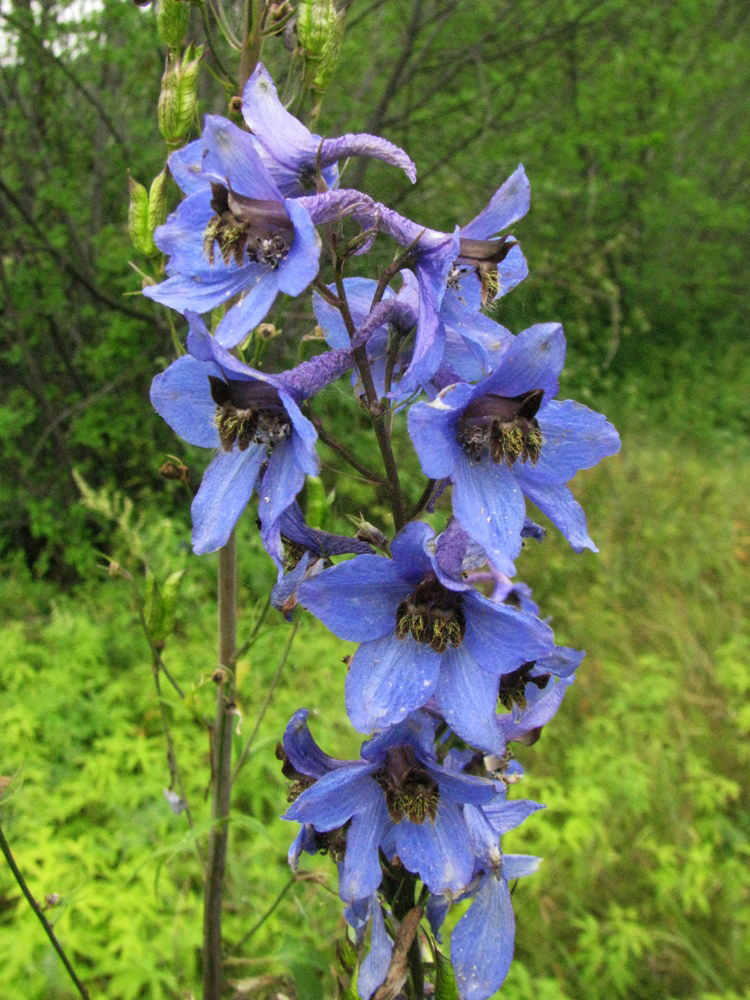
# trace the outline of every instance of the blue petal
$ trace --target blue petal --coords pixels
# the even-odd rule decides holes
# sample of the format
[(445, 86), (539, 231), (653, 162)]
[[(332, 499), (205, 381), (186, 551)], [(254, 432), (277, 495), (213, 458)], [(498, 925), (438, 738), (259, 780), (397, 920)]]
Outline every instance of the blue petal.
[(286, 439), (273, 447), (268, 464), (259, 489), (258, 511), (263, 526), (267, 527), (279, 520), (286, 509), (294, 500), (304, 484), (305, 474), (298, 464), (292, 440)]
[(505, 979), (513, 957), (515, 929), (515, 924), (510, 895), (506, 881), (486, 875), (481, 883), (475, 899), (468, 911), (458, 922), (451, 937), (451, 959), (461, 1000), (488, 1000), (499, 988)]
[(489, 239), (508, 227), (527, 214), (530, 203), (530, 186), (523, 167), (521, 164), (494, 194), (488, 206), (466, 226), (460, 231), (463, 237), (478, 239)]
[(323, 166), (334, 164), (338, 161), (353, 156), (363, 156), (377, 159), (402, 169), (413, 184), (416, 182), (416, 168), (413, 162), (404, 151), (386, 139), (365, 133), (357, 134), (350, 133), (335, 139), (327, 139), (322, 142), (321, 162)]
[(282, 818), (287, 820), (312, 824), (317, 831), (326, 832), (342, 826), (357, 812), (366, 808), (376, 797), (382, 799), (382, 792), (370, 776), (376, 769), (376, 765), (367, 765), (355, 762), (328, 772), (302, 793), (292, 804)]
[(153, 379), (150, 395), (152, 404), (158, 413), (182, 439), (193, 445), (212, 448), (219, 446), (219, 437), (215, 423), (216, 405), (211, 396), (208, 374), (220, 375), (220, 370), (214, 365), (202, 363), (187, 355), (172, 363), (166, 371)]
[(320, 778), (331, 770), (348, 765), (350, 762), (332, 758), (323, 752), (312, 737), (307, 722), (309, 713), (307, 709), (300, 709), (292, 717), (286, 728), (283, 739), (283, 747), (293, 767), (299, 772), (313, 778)]
[(318, 272), (321, 245), (320, 239), (308, 213), (302, 205), (292, 199), (285, 202), (288, 214), (294, 226), (294, 240), (287, 256), (281, 263), (278, 269), (278, 287), (283, 293), (293, 296), (300, 295), (315, 278)]
[(402, 579), (394, 562), (382, 556), (362, 555), (348, 562), (337, 565), (302, 584), (298, 592), (299, 602), (307, 608), (340, 638), (359, 642), (380, 637), (393, 632), (396, 624), (396, 609), (412, 588)]
[(183, 148), (171, 154), (168, 161), (170, 173), (183, 192), (188, 196), (202, 190), (210, 189), (210, 182), (202, 173), (203, 147), (203, 139), (196, 139)]
[(527, 277), (529, 272), (528, 265), (519, 245), (515, 244), (511, 249), (507, 256), (498, 266), (499, 289), (495, 298), (499, 298), (506, 294)]
[[(208, 275), (212, 273), (212, 267), (205, 253), (204, 246), (204, 232), (215, 212), (211, 205), (211, 193), (205, 184), (202, 188), (181, 202), (163, 225), (157, 227), (153, 236), (157, 247), (170, 257), (168, 270), (170, 274), (186, 273), (193, 274), (201, 273)], [(217, 267), (225, 269), (222, 261)]]
[(360, 966), (357, 979), (357, 988), (361, 1000), (368, 1000), (384, 980), (389, 970), (393, 948), (392, 943), (387, 933), (381, 908), (376, 893), (370, 897), (370, 911), (372, 915), (372, 933), (369, 953)]
[(440, 669), (440, 655), (409, 636), (402, 640), (396, 638), (395, 631), (383, 637), (362, 643), (352, 659), (346, 682), (346, 701), (347, 713), (354, 727), (366, 733), (392, 726), (404, 719), (408, 714), (424, 705), (434, 690)]
[(491, 392), (510, 397), (521, 394), (531, 389), (544, 389), (546, 399), (552, 399), (557, 393), (559, 386), (559, 375), (564, 365), (565, 355), (565, 339), (560, 323), (542, 323), (533, 326), (516, 335), (510, 343), (500, 365), (493, 374), (477, 387), (476, 396)]
[(206, 115), (202, 137), (206, 153), (203, 164), (204, 173), (214, 175), (218, 181), (226, 184), (233, 192), (253, 199), (283, 201), (281, 193), (260, 159), (249, 134), (236, 126), (227, 119), (218, 116)]
[(402, 578), (411, 582), (419, 582), (432, 568), (431, 560), (427, 553), (427, 546), (434, 538), (434, 528), (422, 521), (413, 521), (406, 525), (399, 533), (390, 545), (394, 561), (397, 565)]
[(264, 320), (274, 301), (278, 291), (278, 273), (268, 267), (257, 264), (250, 264), (243, 268), (244, 276), (242, 287), (244, 293), (241, 301), (231, 307), (219, 324), (216, 330), (216, 340), (223, 348), (230, 348), (240, 343), (254, 327)]
[(523, 663), (533, 661), (552, 652), (554, 648), (553, 634), (548, 625), (531, 615), (504, 605), (499, 605), (475, 592), (465, 596), (466, 633), (464, 639), (464, 645), (480, 666), (496, 678), (515, 669)]
[(404, 819), (396, 828), (396, 840), (398, 856), (409, 871), (418, 874), (431, 892), (438, 893), (448, 890), (455, 892), (462, 890), (473, 877), (474, 861), (461, 808), (441, 798), (434, 823), (427, 818), (423, 823), (414, 823)]
[(214, 551), (225, 544), (240, 515), (251, 497), (266, 450), (262, 446), (252, 445), (245, 451), (234, 450), (230, 452), (220, 451), (207, 468), (198, 492), (193, 501), (191, 509), (193, 524), (193, 548), (197, 555)]
[(272, 157), (287, 168), (298, 173), (303, 166), (315, 165), (320, 140), (316, 140), (305, 126), (283, 107), (270, 74), (262, 64), (258, 65), (244, 88), (242, 104), (244, 118), (251, 130)]
[(474, 856), (485, 872), (498, 874), (501, 866), (502, 856), (499, 844), (499, 836), (482, 809), (478, 809), (469, 805), (464, 808), (464, 816)]
[(208, 274), (175, 274), (158, 285), (145, 287), (142, 295), (180, 312), (192, 311), (198, 313), (206, 313), (226, 302), (245, 288), (252, 279), (252, 270), (258, 266), (251, 264), (243, 268), (231, 269), (219, 265)]
[(514, 713), (498, 716), (498, 722), (507, 743), (516, 740), (522, 740), (525, 735), (547, 724), (556, 713), (567, 689), (573, 682), (574, 678), (559, 679), (556, 683), (546, 687), (529, 707), (518, 714)]
[(374, 781), (369, 781), (360, 806), (355, 814), (347, 831), (347, 844), (343, 868), (340, 873), (339, 890), (341, 898), (345, 901), (352, 901), (369, 895), (377, 889), (382, 879), (379, 851), (380, 844), (391, 824), (382, 791)]
[(506, 880), (509, 881), (522, 877), (531, 875), (537, 872), (543, 859), (534, 856), (505, 854), (503, 857), (503, 874)]
[(474, 461), (459, 447), (455, 467), (452, 474), (454, 485), (452, 500), (454, 512), (462, 527), (483, 548), (494, 567), (511, 576), (515, 573), (514, 560), (522, 547), (521, 533), (525, 516), (525, 503), (521, 492), (510, 469), (504, 464), (494, 464), (487, 454), (478, 462)]
[(419, 402), (410, 408), (408, 419), (408, 428), (424, 474), (431, 478), (438, 479), (451, 475), (462, 450), (456, 439), (458, 418), (461, 410), (472, 398), (472, 389), (468, 385), (457, 384), (445, 388), (432, 403)]
[(600, 551), (588, 535), (586, 516), (582, 508), (566, 485), (550, 485), (538, 486), (524, 481), (523, 488), (526, 495), (555, 525), (567, 539), (576, 553), (588, 548), (595, 552)]
[(497, 799), (483, 808), (484, 815), (488, 818), (497, 834), (502, 835), (517, 827), (536, 811), (545, 808), (545, 805), (529, 800), (521, 800), (501, 801)]
[(383, 762), (388, 749), (407, 744), (413, 746), (421, 760), (425, 763), (435, 760), (435, 736), (436, 720), (426, 712), (416, 712), (411, 714), (402, 722), (379, 733), (363, 743), (360, 753), (364, 759), (379, 763)]
[(487, 752), (502, 754), (505, 748), (505, 740), (496, 720), (495, 709), (498, 693), (498, 680), (482, 669), (466, 654), (457, 650), (445, 653), (435, 694), (441, 713), (451, 728), (468, 743)]
[(522, 483), (528, 482), (542, 484), (568, 482), (579, 470), (592, 467), (602, 459), (619, 451), (620, 441), (616, 430), (603, 415), (573, 401), (552, 401), (542, 407), (538, 415), (538, 420), (543, 437), (543, 441), (539, 460), (535, 466), (528, 463), (516, 465), (517, 473)]

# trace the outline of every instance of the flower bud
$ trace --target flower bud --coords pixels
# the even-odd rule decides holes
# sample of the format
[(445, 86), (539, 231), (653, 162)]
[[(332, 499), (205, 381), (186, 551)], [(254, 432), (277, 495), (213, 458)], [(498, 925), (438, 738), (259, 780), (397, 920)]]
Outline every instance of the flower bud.
[(151, 255), (157, 252), (152, 238), (153, 230), (149, 228), (149, 194), (144, 186), (129, 176), (128, 180), (129, 192), (128, 228), (131, 239), (136, 250), (146, 255)]
[(196, 119), (198, 99), (197, 91), (198, 75), (204, 48), (189, 44), (182, 57), (168, 53), (158, 105), (158, 118), (160, 131), (170, 149), (175, 149), (182, 145)]
[(347, 514), (348, 519), (354, 524), (357, 529), (355, 536), (359, 540), (363, 541), (369, 544), (374, 548), (389, 553), (390, 549), (389, 542), (386, 536), (376, 527), (365, 520), (361, 514), (357, 517), (352, 515)]
[(345, 13), (336, 9), (334, 0), (301, 0), (298, 6), (297, 17), (297, 30), (298, 38), (303, 50), (306, 83), (312, 89), (323, 93), (327, 88), (335, 72), (344, 31)]
[(154, 178), (150, 188), (148, 202), (148, 221), (149, 231), (152, 238), (154, 230), (165, 222), (167, 214), (167, 194), (169, 175), (166, 165), (163, 170)]
[(188, 29), (189, 19), (189, 4), (180, 0), (159, 0), (156, 13), (158, 35), (162, 42), (173, 49), (179, 48)]

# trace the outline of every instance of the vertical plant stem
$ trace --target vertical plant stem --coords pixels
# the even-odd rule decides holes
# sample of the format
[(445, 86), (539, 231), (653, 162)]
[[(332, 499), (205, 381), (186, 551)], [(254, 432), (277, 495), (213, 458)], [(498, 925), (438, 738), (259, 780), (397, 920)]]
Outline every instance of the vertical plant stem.
[(90, 995), (87, 989), (80, 981), (55, 934), (53, 929), (42, 910), (30, 891), (26, 882), (15, 861), (9, 844), (0, 825), (0, 848), (20, 889), (37, 917), (41, 923), (48, 937), (80, 995), (85, 1000), (89, 1000)]
[(228, 821), (231, 793), (231, 758), (235, 684), (234, 667), (236, 640), (236, 552), (235, 535), (233, 531), (228, 541), (219, 553), (218, 600), (218, 649), (219, 669), (215, 675), (217, 686), (216, 718), (212, 744), (212, 816), (213, 822), (209, 842), (204, 911), (203, 980), (203, 1000), (220, 1000), (222, 984), (222, 902), (228, 840)]

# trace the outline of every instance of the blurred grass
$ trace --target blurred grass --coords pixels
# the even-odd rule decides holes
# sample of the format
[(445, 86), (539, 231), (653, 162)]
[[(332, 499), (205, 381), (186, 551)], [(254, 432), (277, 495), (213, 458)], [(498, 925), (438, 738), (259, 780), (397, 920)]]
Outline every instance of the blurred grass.
[[(538, 876), (520, 881), (514, 894), (518, 924), (517, 958), (502, 994), (510, 1000), (629, 997), (638, 1000), (738, 1000), (750, 978), (750, 875), (748, 870), (750, 687), (748, 466), (746, 450), (718, 440), (709, 457), (635, 427), (619, 456), (575, 481), (601, 554), (573, 554), (551, 529), (543, 545), (530, 544), (518, 567), (556, 628), (557, 641), (588, 650), (577, 684), (535, 747), (518, 749), (528, 775), (513, 794), (545, 801), (547, 809), (506, 840), (506, 850), (539, 853), (546, 859)], [(180, 998), (199, 989), (201, 866), (207, 827), (208, 736), (200, 720), (213, 714), (214, 625), (212, 612), (213, 560), (188, 558), (181, 527), (164, 521), (149, 536), (155, 572), (188, 565), (176, 631), (163, 656), (188, 695), (183, 703), (166, 684), (164, 694), (196, 829), (170, 812), (161, 791), (169, 782), (159, 709), (150, 673), (148, 650), (136, 627), (125, 581), (103, 577), (69, 595), (28, 577), (19, 567), (1, 583), (2, 773), (14, 778), (0, 803), (2, 824), (37, 899), (58, 892), (63, 902), (48, 912), (93, 994), (113, 998)], [(344, 718), (342, 656), (351, 650), (306, 616), (235, 793), (225, 932), (229, 950), (259, 921), (290, 881), (285, 852), (297, 828), (278, 820), (287, 792), (272, 750), (289, 717), (300, 705), (310, 707), (313, 732), (325, 749), (336, 756), (356, 756), (358, 741)], [(232, 979), (269, 976), (303, 1000), (333, 996), (333, 942), (341, 926), (335, 874), (325, 858), (303, 859), (304, 880), (284, 894), (273, 913), (231, 959)], [(73, 996), (58, 962), (6, 870), (0, 871), (0, 962), (3, 1000), (59, 1000)], [(254, 726), (255, 712), (290, 632), (279, 616), (268, 618), (257, 642), (239, 664), (239, 750)], [(249, 539), (242, 558), (241, 627), (246, 635), (273, 578), (267, 561)]]

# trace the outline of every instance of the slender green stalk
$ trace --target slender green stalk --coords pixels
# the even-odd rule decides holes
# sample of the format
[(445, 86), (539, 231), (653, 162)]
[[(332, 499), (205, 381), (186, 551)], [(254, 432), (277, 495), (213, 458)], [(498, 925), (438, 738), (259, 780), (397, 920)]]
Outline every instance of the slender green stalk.
[(222, 985), (222, 903), (228, 841), (228, 822), (231, 793), (231, 760), (233, 717), (235, 705), (234, 663), (236, 643), (236, 553), (235, 535), (233, 531), (227, 543), (219, 552), (218, 597), (218, 652), (219, 668), (214, 675), (217, 687), (216, 717), (212, 743), (212, 827), (209, 841), (204, 910), (203, 961), (203, 1000), (220, 1000)]
[(41, 908), (31, 893), (26, 882), (15, 861), (9, 844), (0, 825), (0, 848), (18, 885), (30, 906), (42, 925), (48, 937), (80, 995), (85, 1000), (90, 1000), (90, 995), (87, 989), (79, 979), (55, 934), (51, 925), (45, 916)]
[(252, 74), (260, 58), (263, 38), (263, 26), (264, 0), (246, 0), (245, 13), (245, 31), (240, 59), (239, 76), (239, 90), (243, 90), (246, 82)]

